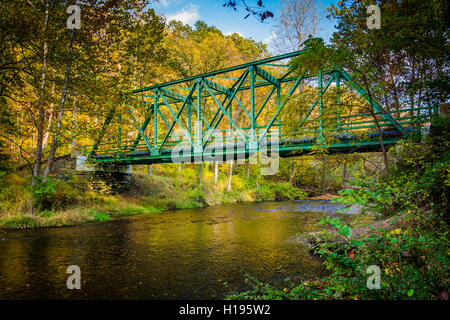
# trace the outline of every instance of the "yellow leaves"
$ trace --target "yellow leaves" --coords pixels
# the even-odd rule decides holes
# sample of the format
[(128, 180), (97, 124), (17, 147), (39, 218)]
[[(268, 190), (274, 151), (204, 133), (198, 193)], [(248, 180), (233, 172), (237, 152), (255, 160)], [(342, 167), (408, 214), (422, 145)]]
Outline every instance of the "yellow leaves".
[(394, 267), (396, 271), (400, 272), (399, 263), (393, 263), (393, 267)]
[(392, 235), (398, 235), (402, 233), (402, 229), (398, 228), (393, 230), (389, 233)]
[(389, 268), (385, 268), (384, 270), (386, 275), (396, 273), (394, 272), (399, 272), (401, 271), (399, 267), (399, 263), (393, 263), (391, 267)]

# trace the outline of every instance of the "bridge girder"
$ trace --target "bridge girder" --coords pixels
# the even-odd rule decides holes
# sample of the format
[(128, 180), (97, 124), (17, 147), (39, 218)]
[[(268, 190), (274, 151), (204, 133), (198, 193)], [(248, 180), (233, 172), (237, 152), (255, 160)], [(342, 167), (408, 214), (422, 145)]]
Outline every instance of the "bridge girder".
[[(203, 153), (206, 147), (212, 143), (212, 138), (221, 124), (227, 123), (228, 130), (233, 130), (237, 137), (232, 138), (244, 143), (249, 152), (257, 152), (268, 137), (273, 127), (278, 127), (277, 137), (281, 138), (283, 130), (282, 113), (287, 103), (302, 82), (317, 78), (317, 96), (313, 104), (309, 107), (297, 126), (290, 134), (304, 131), (304, 127), (318, 105), (317, 119), (319, 124), (313, 131), (320, 139), (327, 129), (324, 122), (324, 95), (334, 81), (336, 86), (336, 103), (340, 106), (340, 85), (345, 84), (365, 99), (381, 118), (384, 126), (391, 126), (402, 135), (407, 135), (406, 128), (366, 92), (363, 87), (359, 86), (350, 75), (338, 66), (331, 70), (323, 70), (317, 75), (297, 75), (285, 64), (273, 64), (280, 61), (293, 58), (303, 53), (303, 50), (287, 54), (203, 74), (135, 90), (124, 96), (124, 107), (131, 119), (132, 127), (138, 135), (131, 141), (122, 141), (120, 136), (117, 149), (112, 151), (112, 161), (121, 161), (134, 152), (146, 151), (151, 159), (163, 158), (163, 151), (174, 147), (177, 138), (181, 137), (196, 153)], [(117, 112), (117, 107), (109, 112), (88, 157), (95, 161), (102, 138)], [(147, 105), (147, 110), (143, 115), (132, 103)], [(339, 114), (339, 130), (354, 130), (342, 124), (342, 120)], [(175, 127), (182, 131), (181, 136), (175, 135)], [(246, 102), (242, 100), (245, 93), (249, 93)], [(213, 103), (215, 110), (204, 106)], [(120, 120), (118, 135), (122, 135)], [(259, 120), (266, 109), (265, 119)], [(241, 92), (241, 98), (236, 96)], [(287, 119), (290, 115), (283, 115)], [(266, 123), (260, 125), (261, 120)], [(249, 125), (244, 125), (245, 120)]]

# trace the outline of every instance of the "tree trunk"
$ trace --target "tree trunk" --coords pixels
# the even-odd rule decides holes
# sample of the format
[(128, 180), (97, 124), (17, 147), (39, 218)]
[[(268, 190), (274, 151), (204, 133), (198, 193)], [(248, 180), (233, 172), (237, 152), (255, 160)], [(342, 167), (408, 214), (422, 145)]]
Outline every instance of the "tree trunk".
[(198, 183), (200, 187), (202, 183), (202, 165), (204, 164), (200, 163), (199, 166), (199, 170)]
[[(384, 174), (387, 178), (389, 175), (389, 166), (387, 154), (383, 141), (382, 133), (381, 128), (379, 124), (378, 120), (374, 114), (373, 115), (377, 126), (378, 131), (379, 141), (381, 146), (383, 158), (384, 166)], [(373, 114), (373, 109), (372, 108), (372, 112)]]
[(69, 80), (69, 75), (70, 77), (72, 58), (71, 56), (73, 45), (74, 28), (73, 30), (72, 28), (68, 54), (68, 59), (66, 65), (65, 77), (64, 82), (60, 103), (60, 107), (58, 111), (58, 115), (56, 129), (54, 133), (52, 138), (52, 142), (49, 155), (48, 157), (46, 166), (43, 173), (44, 180), (48, 177), (55, 158), (56, 151), (59, 143), (59, 136), (61, 132), (61, 128), (64, 109), (66, 99)]
[(345, 185), (347, 170), (347, 162), (348, 161), (344, 160), (343, 172), (341, 185), (343, 186)]
[[(35, 160), (32, 175), (32, 186), (36, 185), (36, 180), (40, 175), (40, 169), (42, 162), (42, 157), (43, 151), (42, 146), (44, 133), (44, 129), (45, 113), (44, 106), (46, 82), (47, 64), (48, 46), (47, 41), (44, 41), (43, 50), (43, 62), (41, 82), (41, 92), (39, 104), (39, 112), (37, 124), (37, 136), (35, 156)], [(47, 0), (45, 3), (44, 28), (44, 32), (45, 34), (48, 26), (48, 18), (49, 14), (48, 7), (49, 5)]]
[(294, 177), (292, 173), (293, 173), (293, 161), (292, 159), (288, 159), (289, 166), (289, 170), (288, 174), (289, 176), (289, 184), (292, 185), (293, 185), (294, 181)]
[(72, 150), (74, 150), (76, 146), (76, 137), (75, 133), (76, 123), (76, 98), (74, 95), (73, 102), (72, 119)]
[[(54, 105), (53, 100), (50, 104), (50, 108), (49, 117), (47, 125), (47, 129), (45, 130), (43, 142), (42, 146), (42, 150), (46, 150), (44, 149), (46, 148), (49, 135), (54, 114)], [(54, 96), (55, 92), (55, 84), (53, 84), (52, 89), (52, 97)]]
[(228, 179), (228, 183), (227, 192), (230, 192), (231, 190), (231, 185), (233, 170), (233, 166), (234, 160), (231, 160), (230, 165), (229, 175)]
[(216, 160), (215, 165), (215, 173), (214, 184), (217, 185), (218, 181), (218, 171), (219, 173), (218, 167), (218, 163)]
[(369, 100), (371, 105), (370, 112), (372, 115), (376, 124), (378, 131), (379, 140), (383, 155), (384, 165), (384, 174), (386, 177), (389, 176), (389, 170), (387, 154), (383, 141), (382, 132), (377, 118), (374, 112), (373, 104), (372, 101), (373, 101), (372, 97), (371, 92), (368, 85), (367, 80), (365, 76), (363, 76), (364, 83), (365, 85), (366, 91), (368, 94)]
[(323, 158), (321, 162), (322, 162), (321, 173), (320, 187), (320, 191), (323, 191), (324, 189), (325, 173), (325, 159)]
[(35, 159), (33, 170), (32, 185), (36, 185), (36, 180), (40, 175), (40, 169), (42, 162), (42, 152), (43, 154), (42, 146), (44, 131), (43, 133), (44, 122), (45, 112), (44, 114), (44, 110), (41, 106), (41, 108), (39, 111), (39, 115), (37, 125), (38, 123), (37, 132), (38, 130), (36, 146)]

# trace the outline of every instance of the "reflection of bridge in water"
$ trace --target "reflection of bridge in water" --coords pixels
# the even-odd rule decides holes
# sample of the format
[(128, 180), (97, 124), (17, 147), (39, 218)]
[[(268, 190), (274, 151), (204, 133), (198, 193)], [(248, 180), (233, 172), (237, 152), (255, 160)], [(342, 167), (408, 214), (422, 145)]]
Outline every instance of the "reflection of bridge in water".
[[(388, 111), (377, 102), (370, 99), (366, 91), (354, 81), (350, 75), (338, 67), (332, 70), (323, 71), (316, 75), (295, 75), (283, 61), (301, 55), (303, 50), (166, 83), (136, 90), (126, 94), (124, 104), (110, 111), (94, 144), (83, 148), (83, 152), (94, 163), (129, 164), (145, 164), (169, 162), (215, 161), (221, 159), (243, 159), (255, 152), (276, 153), (283, 157), (307, 154), (319, 146), (325, 146), (329, 153), (344, 153), (381, 151), (381, 140), (385, 146), (393, 145), (400, 139), (429, 126), (437, 110), (429, 107)], [(310, 85), (314, 92), (313, 103), (296, 115), (300, 120), (296, 122), (286, 108), (287, 103), (293, 95), (305, 93), (305, 85)], [(343, 90), (351, 90), (367, 101), (367, 111), (356, 113), (340, 102)]]

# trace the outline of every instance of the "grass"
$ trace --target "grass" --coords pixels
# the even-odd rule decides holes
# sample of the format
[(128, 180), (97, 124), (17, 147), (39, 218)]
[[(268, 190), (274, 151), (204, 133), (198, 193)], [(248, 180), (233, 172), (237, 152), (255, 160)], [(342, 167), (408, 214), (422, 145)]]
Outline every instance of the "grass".
[(0, 181), (0, 228), (13, 229), (74, 225), (83, 223), (108, 221), (117, 216), (127, 216), (139, 214), (155, 214), (167, 210), (190, 209), (226, 203), (302, 199), (307, 196), (303, 191), (282, 181), (272, 181), (253, 177), (247, 178), (245, 174), (236, 171), (232, 179), (231, 190), (227, 191), (228, 183), (228, 177), (222, 170), (216, 185), (214, 181), (213, 168), (206, 165), (203, 169), (202, 186), (198, 186), (198, 170), (196, 165), (184, 165), (180, 172), (178, 165), (167, 164), (158, 166), (154, 166), (153, 175), (149, 176), (144, 168), (138, 167), (133, 169), (133, 183), (131, 189), (123, 195), (112, 195), (104, 194), (90, 190), (86, 181), (75, 176), (67, 181), (54, 180), (50, 186), (39, 190), (39, 195), (45, 200), (44, 204), (37, 209), (32, 210), (33, 205), (32, 196), (33, 192), (30, 187), (30, 177), (22, 173), (11, 173), (3, 177)]

